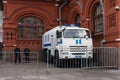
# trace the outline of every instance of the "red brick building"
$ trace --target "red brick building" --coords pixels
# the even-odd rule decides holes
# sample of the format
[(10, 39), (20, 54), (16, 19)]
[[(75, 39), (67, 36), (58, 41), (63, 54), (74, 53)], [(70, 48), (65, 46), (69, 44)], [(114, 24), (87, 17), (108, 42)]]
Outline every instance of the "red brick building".
[(93, 34), (94, 32), (93, 42), (94, 40), (94, 46), (113, 46), (117, 47), (120, 46), (120, 42), (119, 39), (120, 35), (120, 31), (119, 26), (120, 28), (119, 19), (120, 19), (119, 10), (116, 10), (115, 7), (116, 5), (120, 6), (120, 0), (73, 0), (22, 0), (3, 0), (3, 5), (1, 4), (3, 12), (3, 28), (4, 34), (3, 36), (4, 50), (13, 50), (15, 46), (19, 46), (22, 50), (26, 47), (29, 47), (31, 50), (38, 51), (41, 49), (42, 40), (41, 39), (42, 34), (46, 31), (51, 29), (56, 26), (60, 24), (73, 24), (75, 23), (80, 24), (80, 27), (86, 27), (90, 29)]

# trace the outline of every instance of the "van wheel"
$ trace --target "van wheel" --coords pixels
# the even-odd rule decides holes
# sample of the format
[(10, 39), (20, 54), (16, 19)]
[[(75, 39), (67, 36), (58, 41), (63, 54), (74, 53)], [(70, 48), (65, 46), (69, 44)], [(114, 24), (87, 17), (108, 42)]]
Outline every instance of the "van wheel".
[(44, 59), (43, 59), (46, 63), (47, 61), (47, 51), (48, 50), (44, 49), (43, 54)]
[(92, 59), (88, 58), (86, 60), (86, 58), (82, 60), (82, 67), (91, 67), (92, 65)]
[(53, 63), (53, 57), (51, 55), (51, 50), (48, 50), (47, 57), (48, 64), (49, 63)]
[(57, 67), (61, 67), (61, 60), (59, 58), (59, 54), (57, 49), (55, 52), (55, 57), (54, 62)]

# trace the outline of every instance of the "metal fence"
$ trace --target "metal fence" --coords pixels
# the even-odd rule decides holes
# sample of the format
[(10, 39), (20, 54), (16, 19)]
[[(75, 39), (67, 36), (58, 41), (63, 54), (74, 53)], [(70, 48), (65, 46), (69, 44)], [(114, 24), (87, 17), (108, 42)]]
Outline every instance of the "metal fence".
[[(83, 54), (81, 49), (80, 51), (82, 52), (78, 52), (80, 53), (75, 53), (73, 54), (79, 56), (80, 57), (74, 58), (69, 58), (67, 57), (63, 59), (58, 59), (58, 54), (56, 58), (56, 54), (55, 57), (51, 56), (49, 55), (51, 55), (50, 51), (46, 51), (48, 52), (47, 55), (47, 67), (48, 69), (61, 68), (75, 68), (73, 69), (78, 68), (80, 69), (84, 68), (88, 68), (86, 69), (91, 68), (100, 68), (113, 69), (111, 68), (117, 69), (118, 67), (118, 59), (119, 55), (118, 57), (119, 52), (119, 48), (109, 47), (95, 47), (93, 50), (92, 57), (89, 57), (89, 53), (84, 53)], [(81, 57), (82, 55), (86, 54), (86, 57), (88, 58), (82, 57)], [(83, 52), (85, 51), (83, 49), (83, 51)], [(68, 50), (67, 48), (66, 51)], [(72, 54), (74, 53), (69, 53)]]
[[(95, 47), (93, 50), (92, 57), (84, 58), (81, 57), (73, 58), (57, 59), (58, 56), (56, 54), (56, 57), (50, 56), (50, 51), (46, 51), (47, 53), (47, 54), (46, 56), (44, 51), (42, 54), (42, 51), (38, 52), (30, 52), (29, 57), (29, 61), (30, 59), (29, 63), (36, 63), (33, 65), (41, 68), (50, 69), (62, 68), (67, 69), (65, 68), (70, 69), (77, 69), (75, 68), (79, 69), (88, 68), (86, 69), (91, 68), (108, 68), (106, 69), (111, 68), (118, 68), (118, 64), (119, 52), (120, 49), (119, 48), (109, 47)], [(9, 51), (3, 51), (1, 56), (0, 57), (0, 63), (3, 62), (5, 62), (14, 63), (15, 57), (14, 58), (14, 53)], [(21, 54), (21, 63), (26, 63), (26, 59), (24, 58), (26, 58), (23, 52), (19, 53)], [(80, 54), (78, 53), (74, 53), (74, 55), (79, 55), (80, 57), (83, 53), (81, 52)], [(87, 53), (85, 53), (86, 55), (87, 57)], [(82, 51), (83, 50), (78, 50), (81, 51)], [(67, 49), (66, 50), (67, 52)]]
[[(21, 63), (26, 63), (26, 57), (29, 61), (29, 63), (35, 63), (39, 61), (40, 59), (39, 60), (40, 54), (37, 52), (31, 52), (30, 51), (29, 56), (25, 56), (24, 52), (20, 52), (20, 57)], [(15, 62), (15, 56), (14, 52), (8, 51), (3, 51), (0, 57), (0, 61), (2, 62), (13, 63)], [(19, 58), (17, 56), (17, 63), (19, 63)]]

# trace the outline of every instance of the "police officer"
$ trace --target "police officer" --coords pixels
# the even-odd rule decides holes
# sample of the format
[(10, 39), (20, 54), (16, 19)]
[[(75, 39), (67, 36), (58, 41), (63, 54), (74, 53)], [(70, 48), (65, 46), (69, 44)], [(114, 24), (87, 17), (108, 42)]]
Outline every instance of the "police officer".
[(0, 58), (2, 58), (2, 54), (3, 44), (4, 43), (0, 42)]
[(30, 49), (29, 48), (25, 48), (24, 51), (26, 63), (27, 63), (31, 60), (29, 60), (29, 55)]
[(14, 50), (15, 59), (15, 63), (16, 63), (18, 58), (19, 62), (20, 64), (21, 62), (21, 57), (20, 52), (20, 48), (16, 47)]

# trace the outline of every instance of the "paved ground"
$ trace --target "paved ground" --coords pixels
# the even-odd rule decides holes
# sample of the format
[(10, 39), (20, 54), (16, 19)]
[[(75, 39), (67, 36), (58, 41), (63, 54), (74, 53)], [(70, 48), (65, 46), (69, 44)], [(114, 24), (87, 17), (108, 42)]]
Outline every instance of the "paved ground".
[(120, 70), (109, 70), (101, 69), (103, 70), (99, 69), (86, 70), (78, 69), (47, 69), (47, 68), (46, 64), (42, 63), (41, 64), (31, 63), (26, 64), (26, 63), (17, 64), (11, 63), (0, 63), (0, 80), (120, 80)]

